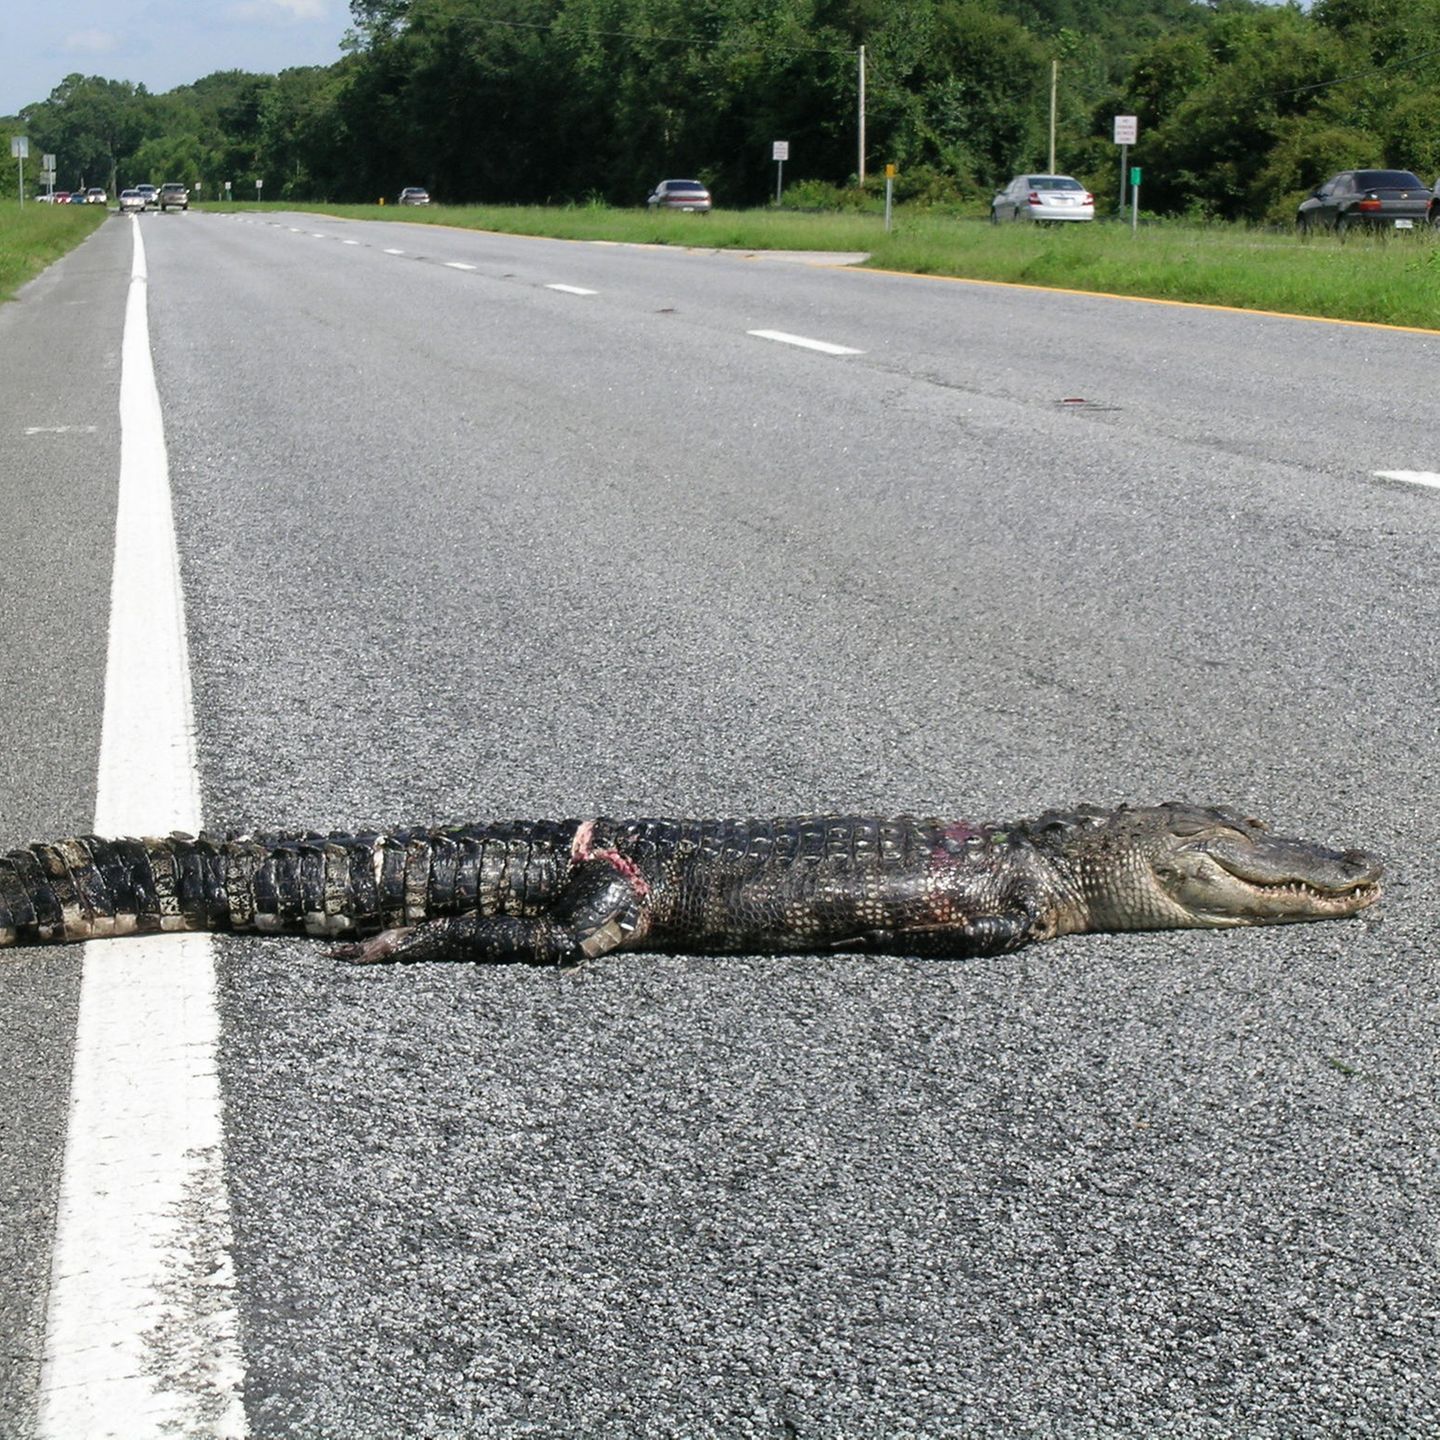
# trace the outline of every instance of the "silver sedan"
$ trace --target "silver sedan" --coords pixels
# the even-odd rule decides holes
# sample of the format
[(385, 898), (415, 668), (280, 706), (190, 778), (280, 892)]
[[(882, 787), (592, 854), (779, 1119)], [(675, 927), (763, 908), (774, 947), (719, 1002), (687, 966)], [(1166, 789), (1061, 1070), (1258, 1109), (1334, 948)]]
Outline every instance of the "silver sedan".
[(993, 224), (1005, 220), (1019, 221), (1060, 222), (1091, 221), (1094, 217), (1094, 196), (1079, 182), (1070, 176), (1047, 174), (1026, 174), (1015, 177), (992, 201), (991, 216)]

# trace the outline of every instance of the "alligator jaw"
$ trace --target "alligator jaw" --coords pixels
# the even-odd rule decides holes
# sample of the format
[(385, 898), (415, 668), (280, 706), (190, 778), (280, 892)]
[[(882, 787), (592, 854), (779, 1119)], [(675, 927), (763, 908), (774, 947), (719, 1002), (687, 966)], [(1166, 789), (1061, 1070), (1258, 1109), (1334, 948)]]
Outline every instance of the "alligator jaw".
[[(1239, 888), (1237, 913), (1210, 923), (1231, 924), (1283, 923), (1349, 916), (1372, 905), (1381, 897), (1383, 865), (1378, 858), (1362, 851), (1332, 852), (1281, 840), (1254, 852), (1238, 852), (1217, 847), (1208, 854)], [(1292, 849), (1300, 854), (1287, 857), (1300, 863), (1283, 864), (1280, 853)]]
[(1143, 809), (1120, 808), (1089, 831), (1073, 835), (1066, 858), (1086, 897), (1091, 929), (1214, 928), (1306, 922), (1349, 916), (1375, 903), (1381, 896), (1382, 862), (1362, 850), (1337, 851), (1303, 840), (1273, 835), (1261, 824), (1230, 809), (1171, 804)]

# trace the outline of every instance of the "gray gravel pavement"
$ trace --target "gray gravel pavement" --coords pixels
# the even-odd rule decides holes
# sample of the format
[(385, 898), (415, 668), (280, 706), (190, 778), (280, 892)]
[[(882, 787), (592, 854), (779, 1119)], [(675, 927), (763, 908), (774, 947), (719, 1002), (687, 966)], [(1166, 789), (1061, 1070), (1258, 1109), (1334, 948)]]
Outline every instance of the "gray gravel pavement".
[[(1386, 852), (1396, 881), (1383, 907), (1349, 924), (1228, 934), (1079, 937), (996, 960), (618, 958), (569, 975), (464, 967), (346, 971), (303, 942), (221, 944), (226, 1119), (249, 1420), (256, 1436), (1420, 1435), (1439, 1426), (1435, 1247), (1435, 545), (1440, 496), (1373, 480), (1373, 468), (1428, 468), (1440, 339), (694, 255), (374, 225), (147, 216), (151, 317), (180, 526), (207, 813), (216, 822), (392, 823), (502, 814), (910, 809), (993, 818), (1072, 800), (1226, 799), (1301, 831)], [(754, 338), (765, 327), (863, 349), (837, 359)]]

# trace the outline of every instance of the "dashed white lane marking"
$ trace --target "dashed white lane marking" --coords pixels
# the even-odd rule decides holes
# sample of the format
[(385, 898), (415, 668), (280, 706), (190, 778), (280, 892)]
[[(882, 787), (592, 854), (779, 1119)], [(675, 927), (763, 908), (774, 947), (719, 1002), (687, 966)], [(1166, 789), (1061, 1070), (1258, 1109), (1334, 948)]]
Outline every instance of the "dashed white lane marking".
[(1404, 470), (1371, 472), (1376, 477), (1396, 480), (1418, 485), (1435, 488), (1440, 488), (1440, 473)]
[[(242, 1437), (247, 1433), (231, 1265), (231, 1233), (223, 1171), (212, 946), (208, 935), (108, 939), (85, 947), (66, 1148), (61, 1180), (39, 1406), (39, 1434), (46, 1440), (159, 1440), (160, 1436)], [(133, 221), (134, 254), (123, 335), (120, 395), (121, 450), (111, 614), (95, 820), (97, 833), (142, 835), (199, 829), (200, 811), (185, 623), (162, 421), (148, 333), (147, 274), (141, 228)]]
[(344, 239), (341, 244), (352, 246), (357, 246), (361, 244), (360, 241), (353, 239)]
[(74, 424), (60, 424), (48, 426), (28, 426), (24, 428), (23, 433), (28, 436), (43, 434), (91, 434), (96, 433), (98, 427), (94, 425)]
[(474, 265), (461, 262), (444, 262), (447, 268), (453, 268), (464, 271), (475, 271), (478, 267)]
[(759, 329), (747, 331), (749, 335), (837, 356), (863, 354), (863, 350), (774, 330)]
[(596, 290), (560, 283), (551, 283), (544, 287), (554, 291), (581, 296), (587, 296), (597, 294)]
[(403, 255), (406, 253), (403, 249), (393, 248), (386, 248), (383, 253), (391, 255)]

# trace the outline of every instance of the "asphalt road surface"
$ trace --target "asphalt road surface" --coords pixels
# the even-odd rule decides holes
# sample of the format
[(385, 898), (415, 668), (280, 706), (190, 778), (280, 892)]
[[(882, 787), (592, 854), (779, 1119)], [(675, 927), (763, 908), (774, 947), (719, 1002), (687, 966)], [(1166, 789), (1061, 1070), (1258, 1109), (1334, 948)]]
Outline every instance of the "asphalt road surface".
[[(613, 957), (571, 974), (462, 966), (343, 969), (309, 941), (221, 940), (219, 1048), (245, 1418), (254, 1437), (1418, 1436), (1440, 1428), (1440, 1260), (1437, 1256), (1437, 615), (1440, 491), (1376, 472), (1434, 472), (1440, 336), (906, 277), (732, 255), (541, 241), (409, 225), (194, 213), (113, 220), (0, 313), (4, 526), (0, 528), (0, 844), (88, 829), (93, 816), (114, 519), (120, 331), (136, 224), (148, 251), (150, 332), (170, 456), (206, 820), (215, 826), (428, 823), (488, 816), (907, 810), (993, 820), (1076, 801), (1223, 800), (1311, 837), (1381, 850), (1392, 875), (1382, 906), (1351, 922), (1244, 932), (1079, 937), (992, 959)], [(33, 1436), (81, 955), (71, 949), (15, 952), (0, 967), (0, 1435)]]

